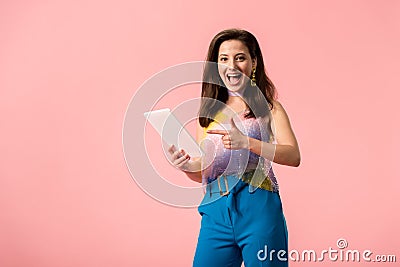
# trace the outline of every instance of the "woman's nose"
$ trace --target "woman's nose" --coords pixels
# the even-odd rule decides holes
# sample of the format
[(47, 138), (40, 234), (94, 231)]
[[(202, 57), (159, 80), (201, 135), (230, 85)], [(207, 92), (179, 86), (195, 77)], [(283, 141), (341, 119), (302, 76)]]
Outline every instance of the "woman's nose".
[(228, 68), (231, 69), (236, 69), (236, 64), (234, 60), (229, 60), (227, 63)]

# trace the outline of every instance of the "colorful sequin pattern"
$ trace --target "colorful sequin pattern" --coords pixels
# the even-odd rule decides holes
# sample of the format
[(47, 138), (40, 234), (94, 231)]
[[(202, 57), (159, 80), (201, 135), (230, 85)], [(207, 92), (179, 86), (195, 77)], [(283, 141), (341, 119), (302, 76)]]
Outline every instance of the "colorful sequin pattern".
[[(279, 188), (276, 177), (273, 171), (271, 161), (268, 160), (246, 149), (235, 150), (227, 149), (223, 146), (221, 135), (217, 134), (207, 134), (206, 131), (212, 129), (219, 129), (230, 130), (230, 116), (223, 112), (219, 112), (213, 121), (204, 131), (201, 145), (205, 155), (203, 159), (203, 170), (202, 172), (203, 184), (209, 183), (221, 175), (238, 174), (248, 171), (257, 169), (261, 169), (265, 175), (269, 177), (273, 185), (274, 191), (278, 191)], [(268, 121), (262, 118), (244, 118), (245, 112), (242, 112), (233, 117), (236, 125), (242, 133), (250, 137), (267, 142), (271, 141), (269, 132)]]

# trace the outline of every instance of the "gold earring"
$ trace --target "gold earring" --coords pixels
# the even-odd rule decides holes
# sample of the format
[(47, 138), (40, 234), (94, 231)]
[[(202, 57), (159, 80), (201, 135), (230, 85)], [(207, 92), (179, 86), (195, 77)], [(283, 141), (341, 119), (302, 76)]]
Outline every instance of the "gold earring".
[(256, 68), (253, 68), (253, 70), (251, 80), (251, 86), (255, 87), (256, 85), (256, 80), (255, 76)]

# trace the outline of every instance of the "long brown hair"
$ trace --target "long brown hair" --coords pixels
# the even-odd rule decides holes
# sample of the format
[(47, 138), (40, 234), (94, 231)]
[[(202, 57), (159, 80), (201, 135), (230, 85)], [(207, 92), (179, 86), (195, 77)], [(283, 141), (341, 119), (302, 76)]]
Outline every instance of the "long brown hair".
[(260, 47), (254, 35), (245, 30), (235, 28), (233, 29), (227, 29), (220, 32), (213, 38), (209, 46), (206, 62), (214, 63), (216, 64), (205, 64), (204, 69), (202, 87), (202, 98), (199, 113), (199, 122), (202, 127), (207, 127), (213, 120), (217, 112), (223, 108), (223, 104), (227, 102), (228, 98), (228, 91), (220, 77), (218, 71), (218, 55), (220, 46), (224, 41), (231, 40), (238, 40), (244, 43), (247, 47), (252, 59), (257, 59), (256, 73), (255, 75), (257, 87), (261, 90), (245, 90), (243, 96), (245, 100), (247, 107), (251, 106), (250, 112), (246, 114), (246, 118), (255, 117), (263, 117), (269, 114), (269, 107), (265, 107), (265, 99), (271, 106), (271, 111), (273, 107), (272, 100), (276, 99), (276, 90), (274, 85), (268, 77), (266, 73), (263, 59)]

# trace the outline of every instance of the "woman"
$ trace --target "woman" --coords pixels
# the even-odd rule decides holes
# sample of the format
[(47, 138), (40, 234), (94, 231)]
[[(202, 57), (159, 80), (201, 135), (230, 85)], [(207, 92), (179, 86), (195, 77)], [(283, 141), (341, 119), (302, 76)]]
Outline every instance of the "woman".
[(287, 231), (280, 198), (278, 185), (270, 162), (297, 167), (300, 163), (300, 154), (298, 145), (287, 114), (281, 104), (276, 99), (275, 87), (266, 74), (262, 54), (256, 38), (249, 32), (239, 29), (228, 29), (217, 34), (210, 43), (204, 74), (202, 89), (202, 100), (199, 113), (197, 141), (202, 146), (204, 153), (203, 158), (192, 158), (183, 150), (170, 145), (171, 160), (175, 166), (185, 172), (190, 179), (207, 185), (203, 200), (198, 209), (202, 219), (193, 266), (209, 267), (214, 266), (241, 266), (242, 262), (247, 266), (288, 266), (287, 257)]

